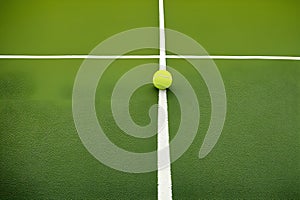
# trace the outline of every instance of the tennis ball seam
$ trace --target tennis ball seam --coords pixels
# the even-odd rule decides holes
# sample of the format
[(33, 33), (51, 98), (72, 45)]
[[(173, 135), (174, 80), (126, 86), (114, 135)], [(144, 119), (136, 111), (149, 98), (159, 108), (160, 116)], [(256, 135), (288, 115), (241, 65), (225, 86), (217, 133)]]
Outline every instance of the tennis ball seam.
[(172, 75), (166, 70), (158, 70), (160, 71), (156, 71), (153, 76), (153, 83), (156, 88), (161, 89), (165, 89), (170, 87), (172, 83)]

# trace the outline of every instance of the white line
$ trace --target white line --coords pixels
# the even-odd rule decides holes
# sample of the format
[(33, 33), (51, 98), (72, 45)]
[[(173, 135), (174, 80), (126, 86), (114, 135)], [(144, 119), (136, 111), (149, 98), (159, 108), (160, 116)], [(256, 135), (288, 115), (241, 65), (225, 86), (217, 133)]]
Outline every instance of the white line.
[(211, 55), (207, 56), (195, 55), (173, 55), (168, 55), (165, 57), (172, 59), (194, 59), (205, 59), (224, 60), (300, 60), (300, 57), (294, 56), (240, 56), (222, 55)]
[[(54, 59), (112, 59), (110, 60), (117, 59), (158, 59), (162, 56), (158, 55), (0, 55), (0, 59), (38, 59), (36, 60), (43, 59), (49, 60)], [(209, 55), (211, 56), (203, 55), (204, 56), (198, 55), (165, 55), (165, 57), (163, 53), (161, 54), (167, 59), (203, 59), (226, 60), (300, 60), (300, 56), (242, 56), (222, 55)]]
[(159, 57), (159, 55), (0, 55), (0, 59), (158, 59)]
[[(159, 90), (158, 105), (159, 105), (158, 112), (158, 125), (157, 148), (157, 160), (158, 172), (157, 177), (158, 175), (158, 200), (172, 200), (172, 192), (171, 169), (170, 159), (169, 138), (168, 116), (167, 95), (167, 90)], [(159, 26), (160, 30), (159, 35), (160, 41), (159, 69), (162, 70), (166, 70), (166, 59), (165, 40), (165, 36), (164, 13), (164, 4), (163, 0), (159, 0)], [(163, 151), (163, 149), (167, 149), (167, 151)]]
[(160, 33), (159, 37), (160, 41), (160, 56), (159, 60), (160, 64), (159, 69), (162, 70), (166, 70), (166, 58), (165, 41), (165, 33), (164, 16), (164, 4), (163, 0), (159, 0), (159, 25)]

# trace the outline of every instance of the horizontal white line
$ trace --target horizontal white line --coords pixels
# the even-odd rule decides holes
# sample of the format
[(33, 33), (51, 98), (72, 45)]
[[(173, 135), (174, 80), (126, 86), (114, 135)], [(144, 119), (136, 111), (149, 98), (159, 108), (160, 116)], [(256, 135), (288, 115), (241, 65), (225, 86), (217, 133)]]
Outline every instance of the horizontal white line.
[(149, 59), (153, 58), (154, 59), (159, 58), (159, 55), (120, 55), (122, 56), (116, 55), (0, 55), (0, 59)]
[[(183, 58), (187, 59), (206, 59), (223, 60), (300, 60), (300, 57), (290, 56), (229, 56), (219, 55), (203, 56), (191, 55), (183, 56)], [(181, 56), (174, 56), (170, 55), (166, 57), (169, 58), (182, 58)]]
[[(159, 55), (120, 55), (122, 56), (116, 55), (0, 55), (0, 59), (106, 59), (110, 60), (115, 59), (159, 59)], [(166, 58), (171, 59), (204, 59), (225, 60), (300, 60), (300, 57), (296, 56), (241, 56), (219, 55), (209, 55), (211, 56), (203, 55), (204, 56), (198, 55), (166, 55)]]

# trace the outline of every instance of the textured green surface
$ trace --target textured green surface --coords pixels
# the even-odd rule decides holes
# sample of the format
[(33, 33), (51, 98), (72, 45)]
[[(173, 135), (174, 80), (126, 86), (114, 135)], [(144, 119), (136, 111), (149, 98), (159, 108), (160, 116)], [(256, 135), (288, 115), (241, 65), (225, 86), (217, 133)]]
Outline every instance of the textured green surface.
[[(172, 165), (173, 193), (175, 199), (299, 199), (300, 177), (300, 110), (300, 61), (215, 61), (224, 80), (228, 101), (228, 109), (226, 121), (220, 140), (209, 156), (202, 160), (198, 160), (198, 152), (208, 126), (210, 114), (210, 102), (207, 89), (202, 79), (188, 63), (182, 60), (169, 60), (168, 64), (178, 70), (190, 80), (199, 98), (201, 114), (201, 120), (198, 134), (189, 150)], [(75, 128), (72, 116), (71, 101), (73, 82), (82, 60), (0, 60), (0, 199), (157, 199), (156, 172), (141, 174), (130, 174), (116, 171), (101, 164), (90, 155), (81, 143)], [(126, 1), (19, 1), (2, 2), (0, 8), (0, 54), (86, 54), (100, 42), (113, 34), (132, 28), (158, 25), (157, 2), (132, 0)], [(300, 55), (300, 26), (299, 22), (300, 14), (297, 10), (300, 6), (298, 1), (196, 1), (166, 0), (166, 26), (185, 33), (198, 41), (212, 54), (261, 55)], [(120, 147), (137, 152), (146, 152), (156, 149), (156, 138), (142, 139), (133, 138), (123, 133), (112, 121), (112, 114), (109, 108), (111, 92), (116, 81), (133, 66), (158, 60), (121, 60), (113, 63), (100, 82), (97, 92), (96, 105), (99, 121), (106, 129), (108, 137)], [(135, 92), (131, 99), (130, 111), (134, 120), (141, 125), (149, 123), (148, 110), (151, 105), (157, 102), (157, 91), (150, 85), (146, 85)], [(171, 139), (176, 133), (180, 117), (179, 104), (174, 95), (169, 92), (170, 128)], [(151, 73), (146, 78), (152, 79)]]

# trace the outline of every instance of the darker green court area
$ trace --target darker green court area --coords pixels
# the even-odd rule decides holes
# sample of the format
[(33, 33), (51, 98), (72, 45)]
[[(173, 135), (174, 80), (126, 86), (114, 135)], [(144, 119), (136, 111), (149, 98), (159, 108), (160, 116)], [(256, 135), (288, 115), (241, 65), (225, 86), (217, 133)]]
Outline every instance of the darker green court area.
[[(228, 105), (225, 125), (221, 137), (212, 152), (206, 158), (199, 160), (198, 154), (210, 122), (210, 98), (205, 82), (186, 61), (169, 59), (168, 64), (183, 74), (190, 82), (199, 100), (200, 116), (200, 124), (197, 135), (191, 146), (172, 166), (173, 199), (299, 199), (300, 177), (300, 78), (300, 61), (219, 60), (215, 61), (222, 76), (226, 91)], [(84, 147), (75, 128), (72, 113), (72, 90), (76, 74), (83, 60), (10, 60), (0, 59), (0, 199), (157, 199), (157, 172), (138, 174), (123, 173), (110, 168), (97, 161)], [(158, 26), (158, 1), (119, 0), (105, 1), (39, 1), (35, 0), (25, 1), (12, 0), (2, 3), (0, 7), (0, 54), (87, 54), (98, 44), (114, 34), (133, 28), (149, 26)], [(212, 55), (288, 55), (300, 56), (300, 45), (299, 2), (293, 0), (257, 1), (225, 1), (176, 1), (165, 0), (166, 27), (182, 32), (195, 39)], [(156, 149), (156, 136), (144, 139), (128, 136), (114, 123), (110, 107), (110, 97), (115, 83), (125, 73), (137, 65), (159, 61), (155, 60), (118, 60), (112, 63), (99, 83), (95, 100), (95, 106), (100, 124), (105, 128), (107, 137), (121, 148), (136, 152), (148, 152)], [(157, 102), (157, 90), (151, 85), (146, 85), (136, 90), (130, 101), (130, 113), (137, 124), (144, 125), (149, 123), (148, 109)], [(170, 139), (175, 137), (180, 121), (180, 104), (173, 92), (168, 92)], [(136, 53), (153, 54), (152, 50), (144, 50)], [(152, 79), (153, 74), (149, 74), (146, 78)]]

